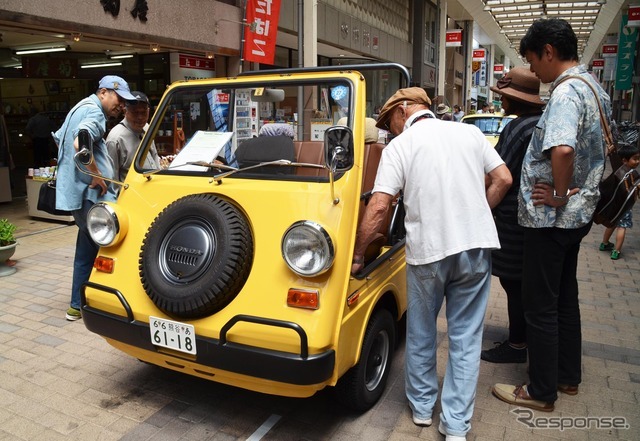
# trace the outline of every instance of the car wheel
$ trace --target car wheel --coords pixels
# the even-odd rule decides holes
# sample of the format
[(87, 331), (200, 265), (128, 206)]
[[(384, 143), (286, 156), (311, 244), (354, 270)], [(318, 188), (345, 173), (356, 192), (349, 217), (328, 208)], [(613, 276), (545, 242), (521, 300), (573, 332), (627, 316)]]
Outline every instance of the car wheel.
[(148, 296), (158, 308), (170, 315), (179, 318), (198, 318), (210, 315), (222, 309), (238, 294), (245, 282), (251, 268), (253, 253), (253, 242), (249, 225), (243, 214), (230, 202), (212, 194), (200, 194), (183, 197), (165, 208), (153, 222), (144, 239), (139, 259), (139, 268), (142, 284)]
[(378, 401), (385, 389), (395, 342), (395, 324), (391, 313), (383, 308), (373, 314), (367, 326), (358, 363), (349, 370), (338, 382), (335, 389), (337, 399), (346, 406), (357, 411), (364, 411), (369, 409)]

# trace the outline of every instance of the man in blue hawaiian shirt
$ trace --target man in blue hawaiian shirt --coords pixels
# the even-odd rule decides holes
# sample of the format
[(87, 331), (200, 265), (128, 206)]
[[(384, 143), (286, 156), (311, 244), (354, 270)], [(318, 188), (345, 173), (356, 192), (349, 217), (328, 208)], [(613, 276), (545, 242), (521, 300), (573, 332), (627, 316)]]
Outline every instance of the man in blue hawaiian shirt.
[[(607, 94), (587, 72), (586, 67), (578, 64), (576, 35), (568, 23), (560, 18), (534, 21), (520, 44), (520, 53), (530, 64), (531, 69), (543, 83), (551, 83), (551, 97), (535, 130), (524, 159), (519, 196), (518, 223), (524, 227), (523, 305), (526, 319), (529, 357), (529, 383), (521, 386), (496, 384), (492, 392), (500, 399), (509, 403), (542, 411), (553, 411), (558, 391), (572, 395), (577, 394), (581, 376), (581, 327), (578, 297), (577, 262), (581, 240), (590, 230), (594, 211), (599, 198), (598, 185), (604, 172), (605, 150), (597, 100), (602, 104), (606, 117), (610, 119), (610, 100)], [(562, 81), (566, 76), (580, 76), (589, 82), (598, 93), (597, 97), (587, 84), (576, 78)]]

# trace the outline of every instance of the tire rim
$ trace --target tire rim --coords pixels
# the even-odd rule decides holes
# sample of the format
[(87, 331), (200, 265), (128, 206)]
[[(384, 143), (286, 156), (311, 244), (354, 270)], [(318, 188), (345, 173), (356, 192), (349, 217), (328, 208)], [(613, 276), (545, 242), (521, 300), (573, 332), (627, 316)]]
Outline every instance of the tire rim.
[(367, 390), (372, 391), (376, 389), (382, 380), (386, 370), (390, 348), (389, 336), (386, 332), (380, 331), (373, 342), (368, 357), (365, 370), (365, 383)]
[(161, 272), (165, 279), (174, 283), (182, 284), (191, 282), (199, 278), (209, 268), (216, 250), (216, 233), (211, 224), (202, 219), (188, 218), (179, 222), (167, 232), (160, 246), (158, 258)]

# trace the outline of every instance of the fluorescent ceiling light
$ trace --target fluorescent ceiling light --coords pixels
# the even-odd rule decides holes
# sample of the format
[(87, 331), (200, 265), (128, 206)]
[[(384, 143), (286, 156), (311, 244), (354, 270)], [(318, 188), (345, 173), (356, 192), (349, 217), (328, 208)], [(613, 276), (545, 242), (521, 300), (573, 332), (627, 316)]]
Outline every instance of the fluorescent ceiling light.
[(121, 66), (123, 62), (116, 61), (118, 62), (103, 62), (99, 63), (83, 64), (82, 63), (81, 68), (85, 69), (92, 68), (99, 68), (110, 67)]
[(23, 55), (43, 53), (58, 52), (67, 51), (69, 47), (65, 46), (53, 46), (53, 47), (27, 48), (21, 49), (17, 49), (15, 52), (16, 55)]
[(123, 54), (119, 55), (112, 55), (108, 57), (111, 59), (124, 59), (133, 58), (134, 55), (132, 54)]

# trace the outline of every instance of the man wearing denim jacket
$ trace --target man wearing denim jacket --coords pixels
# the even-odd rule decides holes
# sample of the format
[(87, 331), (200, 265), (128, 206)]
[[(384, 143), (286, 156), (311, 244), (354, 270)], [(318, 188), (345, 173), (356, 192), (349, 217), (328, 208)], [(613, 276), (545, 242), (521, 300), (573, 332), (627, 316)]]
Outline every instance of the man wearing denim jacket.
[(88, 281), (99, 247), (95, 244), (89, 235), (86, 223), (88, 211), (92, 205), (100, 201), (115, 201), (116, 197), (115, 187), (100, 177), (93, 177), (80, 171), (76, 166), (74, 156), (79, 150), (78, 134), (82, 129), (87, 131), (92, 142), (93, 160), (86, 167), (89, 171), (96, 175), (114, 179), (113, 165), (108, 153), (104, 139), (107, 117), (117, 117), (121, 112), (126, 100), (135, 100), (126, 81), (119, 77), (110, 75), (101, 78), (97, 91), (74, 106), (69, 113), (60, 129), (52, 135), (58, 147), (58, 164), (56, 194), (56, 208), (71, 212), (78, 227), (75, 255), (70, 306), (66, 314), (66, 319), (72, 321), (80, 319), (80, 292), (82, 284)]

